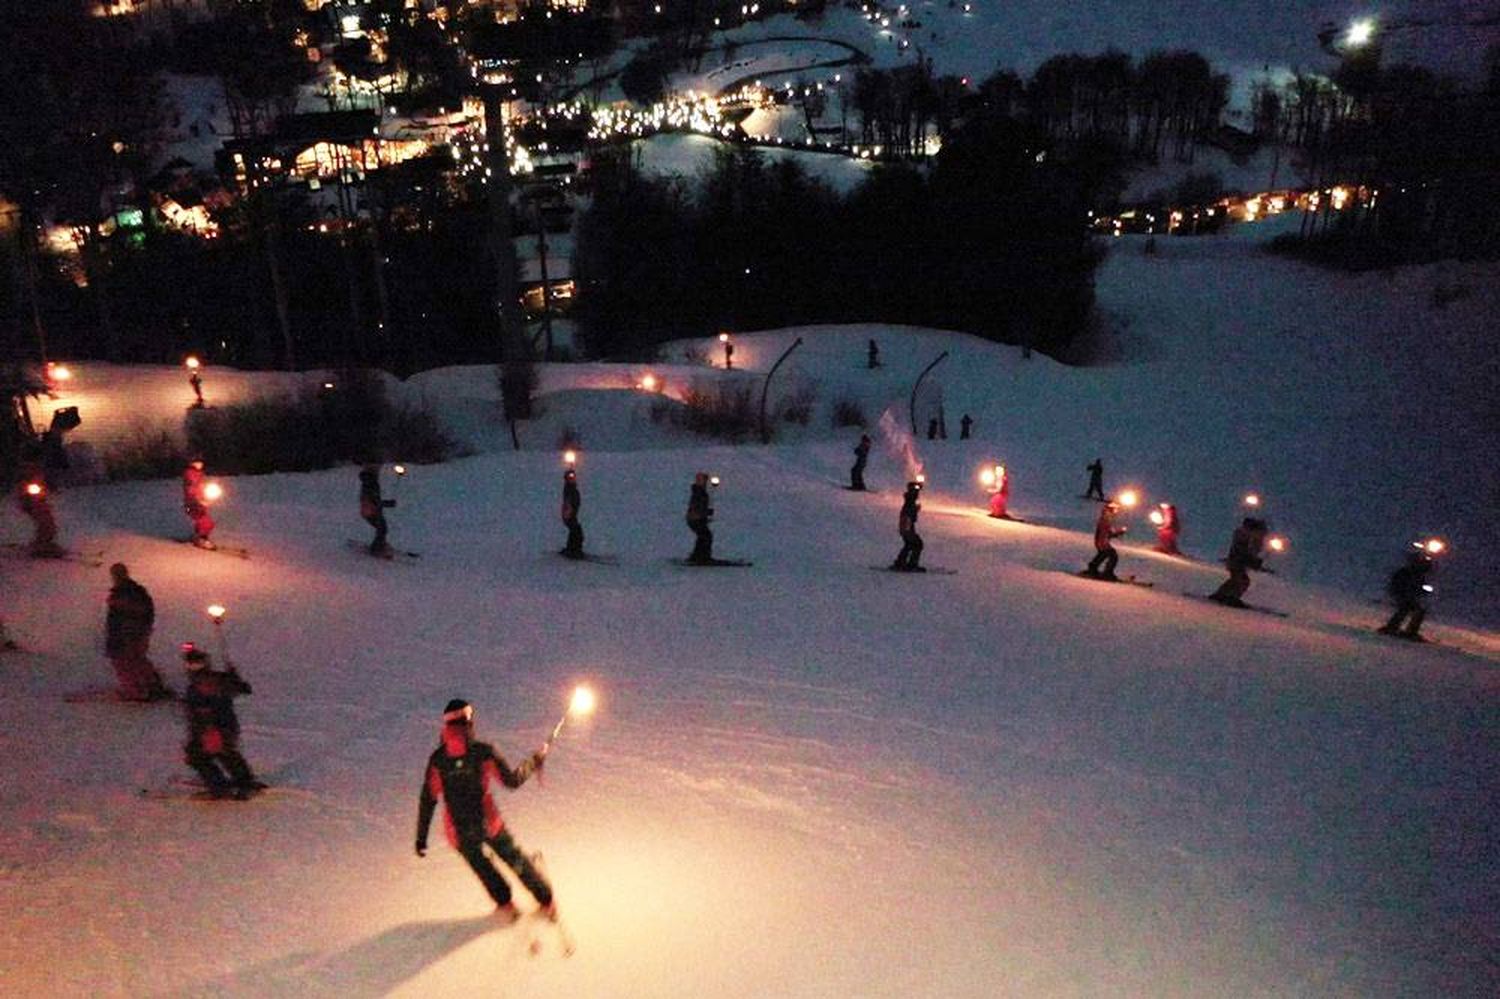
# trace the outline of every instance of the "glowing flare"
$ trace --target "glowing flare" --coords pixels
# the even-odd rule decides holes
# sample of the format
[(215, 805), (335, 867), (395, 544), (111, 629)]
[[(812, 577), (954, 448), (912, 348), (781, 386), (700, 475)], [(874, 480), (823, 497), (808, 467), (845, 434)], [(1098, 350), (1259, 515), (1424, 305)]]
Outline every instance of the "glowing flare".
[(1271, 537), (1268, 542), (1269, 547), (1276, 552), (1284, 552), (1288, 546), (1284, 538), (1279, 537)]
[(401, 464), (397, 464), (393, 466), (394, 475), (403, 476), (408, 472), (405, 466)]
[(986, 467), (980, 470), (979, 477), (981, 482), (984, 486), (989, 487), (994, 486), (996, 479), (994, 468)]
[(1139, 495), (1136, 490), (1128, 489), (1119, 494), (1118, 501), (1121, 505), (1128, 508), (1136, 506), (1139, 501)]
[(53, 380), (60, 381), (66, 381), (72, 378), (71, 370), (62, 364), (49, 364), (48, 369), (48, 373)]
[(568, 450), (564, 452), (563, 459), (568, 466), (573, 466), (577, 460), (577, 453), (573, 450)]
[(721, 332), (718, 336), (718, 340), (722, 343), (726, 343), (729, 341), (730, 337), (727, 332)]
[(596, 703), (595, 695), (588, 687), (580, 685), (573, 690), (569, 706), (569, 714), (576, 716), (587, 715), (594, 710)]
[(1262, 501), (1257, 493), (1249, 493), (1243, 499), (1244, 505), (1251, 507), (1258, 507)]
[(25, 488), (26, 493), (30, 496), (36, 497), (42, 495), (44, 491), (43, 486), (39, 483), (33, 482), (27, 484)]
[(1162, 511), (1158, 509), (1151, 511), (1148, 517), (1151, 523), (1157, 526), (1162, 526), (1165, 522), (1165, 517)]
[(1350, 26), (1346, 38), (1346, 45), (1353, 47), (1359, 47), (1369, 44), (1375, 34), (1375, 23), (1373, 19), (1365, 18), (1353, 22)]
[(222, 605), (216, 604), (207, 606), (206, 611), (208, 615), (216, 624), (221, 623), (228, 610)]
[(721, 484), (721, 480), (718, 475), (711, 476), (709, 481), (711, 486), (717, 487)]
[(925, 473), (918, 473), (915, 477), (915, 482), (920, 486), (925, 485), (926, 479)]
[(642, 379), (639, 385), (640, 388), (649, 392), (653, 392), (657, 390), (659, 384), (657, 378), (651, 374), (646, 374)]
[(1440, 554), (1446, 550), (1446, 543), (1440, 539), (1433, 538), (1425, 541), (1417, 543), (1417, 546), (1430, 555), (1436, 555)]
[(203, 491), (204, 499), (210, 502), (216, 501), (223, 496), (223, 489), (217, 482), (211, 482), (206, 484)]
[(185, 366), (189, 369), (195, 371), (202, 365), (200, 361), (195, 355), (189, 355), (184, 362)]

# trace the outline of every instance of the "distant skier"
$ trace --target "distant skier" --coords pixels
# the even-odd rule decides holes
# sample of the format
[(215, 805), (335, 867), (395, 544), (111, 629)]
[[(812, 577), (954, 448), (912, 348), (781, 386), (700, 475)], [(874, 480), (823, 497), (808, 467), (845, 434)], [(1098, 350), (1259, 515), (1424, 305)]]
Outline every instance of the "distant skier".
[(1426, 615), (1427, 579), (1434, 566), (1433, 558), (1424, 550), (1417, 550), (1410, 553), (1405, 564), (1392, 573), (1387, 584), (1387, 592), (1396, 604), (1395, 611), (1386, 623), (1378, 629), (1380, 633), (1421, 641), (1420, 629)]
[(1154, 550), (1167, 554), (1177, 556), (1181, 555), (1178, 544), (1181, 528), (1181, 521), (1176, 506), (1170, 503), (1161, 503), (1158, 508), (1160, 521), (1157, 525), (1157, 543)]
[(881, 367), (880, 352), (877, 343), (873, 338), (868, 341), (867, 356), (867, 368), (874, 369)]
[(909, 481), (906, 487), (898, 519), (898, 529), (904, 545), (890, 568), (898, 571), (921, 572), (927, 571), (919, 564), (924, 545), (923, 540), (915, 529), (921, 506), (919, 500), (922, 484), (918, 481)]
[(937, 430), (939, 439), (944, 440), (948, 438), (946, 427), (946, 422), (945, 409), (940, 405), (938, 411), (938, 422)]
[(197, 409), (201, 409), (205, 408), (205, 401), (202, 390), (202, 379), (197, 369), (192, 369), (190, 375), (189, 382), (195, 396), (195, 400), (190, 408)]
[(444, 822), (448, 840), (470, 866), (497, 905), (497, 914), (512, 921), (519, 916), (507, 882), (483, 851), (485, 844), (514, 871), (550, 919), (557, 916), (552, 889), (509, 833), (491, 796), (489, 785), (495, 781), (510, 789), (518, 788), (534, 773), (539, 772), (547, 755), (545, 746), (511, 769), (490, 744), (474, 740), (473, 708), (466, 700), (452, 699), (444, 709), (440, 744), (429, 757), (420, 794), (415, 846), (417, 857), (426, 856), (428, 829), (439, 799), (446, 805)]
[(966, 440), (971, 438), (971, 432), (974, 421), (969, 414), (965, 413), (962, 417), (960, 423), (960, 440)]
[(57, 523), (50, 505), (49, 489), (44, 473), (39, 465), (27, 465), (18, 486), (18, 504), (21, 510), (33, 523), (33, 537), (27, 551), (34, 558), (58, 558), (66, 553), (57, 542)]
[(938, 436), (939, 424), (939, 419), (935, 416), (929, 419), (927, 434), (927, 440), (936, 440)]
[(565, 547), (560, 551), (563, 556), (574, 559), (583, 559), (585, 555), (583, 550), (584, 534), (579, 519), (579, 514), (581, 507), (581, 494), (577, 484), (576, 470), (569, 468), (564, 472), (561, 507), (561, 518), (568, 531)]
[(130, 577), (127, 565), (115, 562), (109, 570), (113, 585), (108, 595), (106, 622), (106, 654), (110, 659), (118, 679), (120, 699), (130, 701), (149, 701), (173, 697), (149, 658), (149, 645), (154, 623), (154, 604), (146, 588)]
[(1102, 501), (1106, 499), (1103, 489), (1103, 467), (1101, 458), (1097, 458), (1086, 467), (1090, 477), (1085, 497)]
[(850, 489), (857, 491), (866, 491), (866, 485), (864, 479), (864, 472), (867, 464), (872, 442), (868, 434), (862, 434), (859, 442), (854, 450), (855, 462), (851, 469), (851, 482)]
[(997, 466), (995, 470), (995, 481), (991, 495), (989, 507), (989, 516), (998, 519), (1009, 519), (1008, 504), (1011, 491), (1010, 477), (1005, 466)]
[(1112, 543), (1113, 539), (1127, 533), (1127, 527), (1114, 525), (1114, 518), (1121, 508), (1120, 504), (1113, 500), (1106, 500), (1097, 519), (1094, 535), (1094, 545), (1097, 553), (1088, 564), (1085, 573), (1090, 576), (1112, 581), (1117, 580), (1115, 572), (1119, 556)]
[(359, 505), (361, 517), (375, 529), (375, 535), (368, 549), (372, 555), (388, 558), (394, 553), (387, 540), (388, 526), (383, 510), (396, 507), (395, 499), (383, 499), (379, 478), (379, 465), (366, 464), (359, 473)]
[(1259, 518), (1246, 517), (1234, 532), (1225, 562), (1230, 576), (1208, 599), (1235, 607), (1246, 607), (1243, 598), (1250, 585), (1249, 570), (1263, 568), (1262, 555), (1269, 526)]
[(690, 491), (690, 498), (686, 514), (686, 522), (695, 535), (696, 541), (688, 561), (697, 564), (706, 564), (712, 562), (713, 534), (709, 527), (714, 511), (710, 504), (708, 490), (710, 478), (707, 473), (698, 472)]
[(232, 663), (227, 663), (223, 671), (213, 669), (209, 654), (190, 643), (183, 645), (183, 660), (189, 679), (183, 699), (188, 731), (185, 753), (186, 762), (199, 775), (210, 794), (216, 797), (231, 797), (242, 800), (267, 786), (256, 779), (238, 747), (240, 727), (233, 705), (234, 697), (252, 692), (250, 685), (240, 677)]
[(191, 542), (198, 547), (211, 550), (216, 547), (210, 536), (216, 524), (208, 512), (206, 495), (207, 481), (204, 469), (204, 461), (200, 458), (193, 458), (182, 474), (182, 483), (184, 510), (191, 522), (193, 531)]

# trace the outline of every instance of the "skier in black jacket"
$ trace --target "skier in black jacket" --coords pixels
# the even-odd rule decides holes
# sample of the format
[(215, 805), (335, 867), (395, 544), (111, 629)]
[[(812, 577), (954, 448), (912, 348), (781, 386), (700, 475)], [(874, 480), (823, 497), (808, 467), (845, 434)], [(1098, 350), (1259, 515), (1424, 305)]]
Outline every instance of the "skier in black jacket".
[(922, 572), (927, 571), (918, 564), (925, 544), (915, 528), (920, 509), (919, 496), (922, 487), (920, 481), (912, 481), (907, 484), (898, 520), (898, 529), (903, 541), (903, 546), (891, 568), (899, 571)]
[(255, 778), (248, 764), (238, 749), (240, 727), (233, 705), (233, 697), (251, 693), (251, 686), (240, 677), (232, 663), (223, 671), (213, 670), (209, 654), (187, 642), (183, 648), (184, 665), (190, 677), (183, 699), (188, 735), (185, 751), (186, 762), (200, 777), (210, 793), (217, 797), (244, 798), (266, 786)]
[(709, 527), (714, 511), (709, 501), (708, 486), (711, 479), (707, 473), (698, 472), (690, 491), (690, 498), (685, 520), (694, 533), (696, 540), (693, 550), (688, 559), (691, 563), (706, 564), (713, 561), (712, 553), (713, 535)]
[(1208, 599), (1241, 609), (1246, 606), (1242, 598), (1250, 585), (1249, 569), (1263, 569), (1262, 555), (1268, 529), (1267, 523), (1257, 518), (1246, 517), (1233, 534), (1230, 548), (1225, 559), (1230, 576)]
[(551, 887), (508, 832), (489, 791), (491, 781), (515, 790), (542, 767), (546, 754), (546, 746), (526, 758), (513, 770), (491, 745), (474, 739), (473, 706), (461, 699), (453, 699), (445, 706), (440, 744), (429, 757), (420, 794), (415, 849), (418, 857), (426, 855), (428, 829), (439, 799), (445, 803), (445, 829), (450, 843), (464, 857), (497, 905), (497, 914), (512, 920), (519, 915), (506, 881), (482, 850), (485, 844), (515, 872), (549, 918), (557, 918)]
[(361, 517), (375, 529), (376, 533), (368, 551), (373, 555), (388, 557), (393, 552), (387, 540), (388, 526), (383, 510), (396, 507), (395, 499), (383, 499), (379, 479), (379, 466), (371, 464), (363, 467), (359, 474), (360, 487), (359, 500)]
[(1085, 468), (1089, 473), (1089, 483), (1084, 497), (1102, 501), (1106, 500), (1103, 490), (1102, 478), (1103, 474), (1103, 467), (1101, 458), (1097, 458)]
[(860, 491), (865, 491), (864, 472), (867, 465), (871, 444), (871, 439), (867, 434), (861, 436), (860, 441), (854, 450), (856, 459), (851, 471), (851, 490)]
[(575, 470), (570, 468), (565, 471), (561, 506), (561, 518), (568, 531), (567, 541), (561, 552), (563, 556), (574, 559), (585, 558), (583, 549), (584, 535), (579, 519), (579, 511), (581, 507), (581, 496), (577, 483)]
[(1432, 557), (1424, 550), (1410, 552), (1405, 564), (1392, 574), (1387, 585), (1387, 592), (1396, 603), (1396, 609), (1385, 625), (1378, 629), (1382, 633), (1421, 641), (1420, 629), (1426, 615), (1425, 596), (1427, 592), (1426, 580), (1434, 565)]

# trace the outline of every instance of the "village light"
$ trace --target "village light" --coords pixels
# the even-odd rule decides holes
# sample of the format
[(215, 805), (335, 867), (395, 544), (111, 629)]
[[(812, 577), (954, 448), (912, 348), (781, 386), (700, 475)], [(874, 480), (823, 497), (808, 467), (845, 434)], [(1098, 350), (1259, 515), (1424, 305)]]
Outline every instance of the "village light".
[(204, 486), (203, 495), (206, 502), (213, 502), (219, 500), (224, 494), (222, 486), (216, 482), (209, 482)]

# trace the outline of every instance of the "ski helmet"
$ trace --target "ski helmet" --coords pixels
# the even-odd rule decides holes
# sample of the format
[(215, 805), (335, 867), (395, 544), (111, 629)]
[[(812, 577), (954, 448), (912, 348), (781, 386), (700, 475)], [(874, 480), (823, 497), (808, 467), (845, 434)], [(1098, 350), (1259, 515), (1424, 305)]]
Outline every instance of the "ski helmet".
[(474, 712), (472, 705), (464, 699), (456, 698), (450, 700), (445, 707), (442, 715), (444, 723), (466, 723), (472, 720)]
[(209, 663), (209, 657), (207, 653), (198, 647), (192, 642), (183, 642), (181, 648), (184, 668), (190, 671), (196, 671), (207, 667)]

